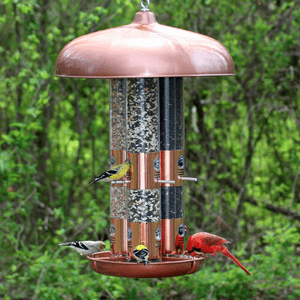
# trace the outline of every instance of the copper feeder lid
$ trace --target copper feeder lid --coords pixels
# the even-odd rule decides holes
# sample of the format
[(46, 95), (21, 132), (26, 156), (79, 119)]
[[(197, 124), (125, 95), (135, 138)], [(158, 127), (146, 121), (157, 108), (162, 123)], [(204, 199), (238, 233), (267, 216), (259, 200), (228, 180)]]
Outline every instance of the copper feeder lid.
[(158, 24), (153, 13), (143, 9), (135, 15), (131, 24), (96, 32), (79, 37), (67, 44), (59, 54), (56, 64), (56, 75), (63, 77), (92, 78), (129, 78), (152, 77), (178, 77), (234, 75), (234, 63), (226, 48), (220, 43), (212, 38), (196, 33), (176, 28)]

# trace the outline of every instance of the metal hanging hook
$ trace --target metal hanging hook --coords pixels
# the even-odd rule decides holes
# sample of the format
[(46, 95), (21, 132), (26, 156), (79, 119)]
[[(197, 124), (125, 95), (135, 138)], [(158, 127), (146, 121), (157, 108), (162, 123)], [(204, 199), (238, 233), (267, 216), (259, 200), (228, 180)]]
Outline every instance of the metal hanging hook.
[(147, 5), (144, 5), (143, 2), (145, 1), (141, 0), (140, 4), (141, 2), (141, 7), (142, 7), (141, 11), (149, 11), (150, 0), (145, 0), (147, 3)]

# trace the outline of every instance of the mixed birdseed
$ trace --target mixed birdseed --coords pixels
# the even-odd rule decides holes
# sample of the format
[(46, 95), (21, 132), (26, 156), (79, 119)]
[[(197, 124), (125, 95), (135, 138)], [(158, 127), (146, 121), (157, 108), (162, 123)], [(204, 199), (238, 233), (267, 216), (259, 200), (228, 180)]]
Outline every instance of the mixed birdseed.
[(127, 188), (126, 186), (122, 186), (112, 185), (110, 188), (110, 212), (111, 218), (124, 219), (128, 218), (127, 217)]
[(128, 197), (128, 222), (153, 222), (160, 221), (160, 196), (159, 189), (145, 189), (143, 190), (129, 190)]
[(129, 78), (127, 81), (127, 151), (131, 153), (141, 153), (158, 152), (159, 150), (158, 106), (158, 78)]
[(174, 219), (183, 218), (184, 216), (184, 186), (176, 186), (172, 187), (161, 187), (161, 218), (164, 219)]
[(116, 78), (118, 79), (111, 79), (110, 84), (110, 149), (115, 150), (126, 150), (126, 79), (122, 79)]

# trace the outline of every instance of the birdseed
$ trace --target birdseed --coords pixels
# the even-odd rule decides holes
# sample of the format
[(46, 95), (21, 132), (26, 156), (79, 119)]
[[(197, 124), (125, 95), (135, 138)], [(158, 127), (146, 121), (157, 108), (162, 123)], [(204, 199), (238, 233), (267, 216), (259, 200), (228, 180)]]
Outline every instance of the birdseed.
[(158, 78), (129, 78), (127, 81), (127, 151), (131, 153), (140, 153), (159, 152), (159, 139), (158, 116)]
[(128, 218), (127, 217), (127, 187), (125, 186), (118, 186), (114, 185), (110, 187), (110, 214), (111, 218), (124, 219)]
[(115, 150), (126, 150), (126, 79), (116, 78), (118, 79), (111, 79), (110, 84), (110, 149)]
[(173, 187), (161, 187), (161, 218), (164, 219), (175, 219), (184, 218), (184, 186), (175, 186)]
[(129, 190), (128, 201), (128, 222), (155, 222), (160, 221), (160, 200), (159, 189), (145, 189), (141, 190)]

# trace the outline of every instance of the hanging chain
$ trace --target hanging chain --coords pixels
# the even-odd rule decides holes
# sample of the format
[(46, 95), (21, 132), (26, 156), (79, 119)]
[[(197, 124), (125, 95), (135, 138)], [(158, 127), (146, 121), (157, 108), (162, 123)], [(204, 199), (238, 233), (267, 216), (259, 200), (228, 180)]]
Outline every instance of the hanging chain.
[(149, 11), (150, 0), (146, 0), (147, 4), (148, 5), (144, 5), (143, 2), (145, 1), (141, 0), (141, 7), (142, 7), (141, 11)]

